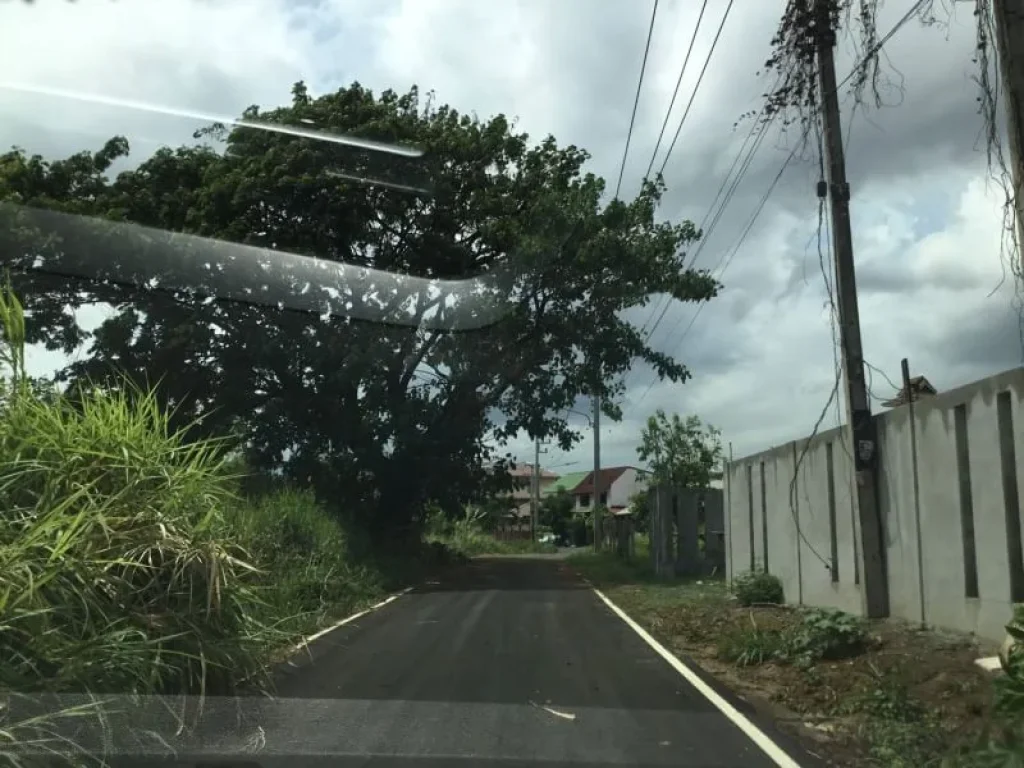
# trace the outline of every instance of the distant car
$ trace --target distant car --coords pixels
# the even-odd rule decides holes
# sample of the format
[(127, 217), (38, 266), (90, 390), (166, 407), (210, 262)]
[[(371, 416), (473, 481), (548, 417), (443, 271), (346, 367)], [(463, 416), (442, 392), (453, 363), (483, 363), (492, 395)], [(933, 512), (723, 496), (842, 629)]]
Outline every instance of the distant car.
[(552, 533), (545, 533), (538, 537), (538, 542), (542, 544), (549, 544), (547, 543), (556, 544), (556, 536)]

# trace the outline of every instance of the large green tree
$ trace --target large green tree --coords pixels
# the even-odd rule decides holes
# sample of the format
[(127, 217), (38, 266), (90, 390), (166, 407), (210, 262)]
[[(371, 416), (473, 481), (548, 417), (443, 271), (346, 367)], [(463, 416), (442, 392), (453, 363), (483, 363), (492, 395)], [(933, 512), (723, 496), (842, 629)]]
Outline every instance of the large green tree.
[[(266, 112), (250, 107), (242, 124), (199, 131), (196, 143), (163, 149), (112, 182), (105, 175), (114, 161), (128, 153), (128, 142), (116, 137), (98, 151), (51, 162), (16, 150), (0, 158), (0, 256), (13, 267), (29, 312), (31, 340), (69, 351), (87, 337), (69, 309), (102, 300), (116, 310), (92, 335), (89, 355), (67, 367), (63, 379), (101, 379), (117, 369), (158, 388), (162, 399), (199, 432), (241, 435), (251, 463), (312, 481), (321, 496), (357, 518), (379, 537), (417, 531), (425, 499), (448, 503), (478, 494), (481, 484), (508, 475), (493, 469), (502, 443), (522, 430), (568, 447), (579, 437), (562, 416), (581, 394), (601, 393), (608, 416), (616, 418), (621, 375), (639, 358), (675, 382), (688, 377), (684, 365), (647, 346), (644, 336), (620, 315), (663, 292), (683, 301), (709, 300), (718, 288), (709, 274), (684, 268), (685, 248), (699, 236), (692, 224), (654, 221), (662, 186), (648, 183), (635, 200), (604, 202), (604, 181), (585, 171), (586, 151), (517, 133), (503, 115), (484, 122), (410, 92), (374, 94), (357, 84), (314, 99), (299, 82), (290, 105)], [(414, 158), (258, 126), (300, 127), (423, 150)], [(355, 265), (344, 272), (325, 268), (338, 263)]]

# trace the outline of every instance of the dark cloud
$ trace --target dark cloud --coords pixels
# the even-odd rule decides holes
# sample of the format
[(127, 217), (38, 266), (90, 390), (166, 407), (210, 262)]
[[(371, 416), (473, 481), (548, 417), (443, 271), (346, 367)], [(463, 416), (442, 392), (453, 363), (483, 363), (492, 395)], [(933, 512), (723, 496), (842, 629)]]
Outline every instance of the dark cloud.
[(958, 323), (933, 334), (923, 346), (926, 353), (938, 357), (945, 357), (959, 369), (981, 370), (994, 373), (1013, 368), (1024, 364), (1024, 321), (1020, 310), (1007, 301), (1009, 291), (1003, 291), (980, 304), (977, 310), (967, 315)]

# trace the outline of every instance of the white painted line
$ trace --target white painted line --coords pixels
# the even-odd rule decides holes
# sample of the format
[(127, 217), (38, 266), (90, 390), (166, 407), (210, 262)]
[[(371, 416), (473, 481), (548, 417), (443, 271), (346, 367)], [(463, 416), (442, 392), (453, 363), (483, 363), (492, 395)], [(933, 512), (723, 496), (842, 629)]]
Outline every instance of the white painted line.
[(691, 669), (684, 664), (598, 589), (594, 588), (594, 593), (620, 618), (628, 625), (654, 650), (747, 736), (780, 768), (800, 768), (799, 764), (744, 715), (734, 707), (705, 682)]
[[(410, 586), (403, 590), (363, 610), (338, 621), (332, 625), (319, 631), (312, 635), (305, 638), (296, 645), (288, 654), (293, 655), (307, 648), (309, 644), (335, 630), (360, 618), (392, 602), (411, 591), (414, 588)], [(292, 664), (291, 660), (287, 663)]]

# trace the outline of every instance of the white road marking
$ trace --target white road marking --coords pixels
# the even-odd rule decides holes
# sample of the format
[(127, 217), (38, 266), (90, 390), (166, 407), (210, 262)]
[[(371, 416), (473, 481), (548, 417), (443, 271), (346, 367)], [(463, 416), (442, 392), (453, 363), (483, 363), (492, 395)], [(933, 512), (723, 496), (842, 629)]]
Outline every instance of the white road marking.
[[(396, 600), (411, 591), (414, 588), (410, 586), (403, 590), (375, 604), (368, 608), (342, 619), (330, 626), (323, 629), (312, 635), (305, 638), (294, 647), (288, 654), (293, 655), (307, 648), (309, 644), (318, 639), (343, 626), (352, 622)], [(289, 660), (289, 664), (295, 665)]]
[(576, 714), (556, 710), (546, 705), (539, 704), (529, 700), (529, 704), (545, 711), (560, 718), (568, 720), (576, 720)]
[(640, 637), (749, 738), (780, 768), (800, 768), (799, 764), (752, 722), (699, 677), (695, 672), (684, 664), (619, 607), (598, 589), (594, 588), (594, 592), (613, 612), (636, 632)]

